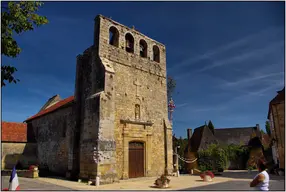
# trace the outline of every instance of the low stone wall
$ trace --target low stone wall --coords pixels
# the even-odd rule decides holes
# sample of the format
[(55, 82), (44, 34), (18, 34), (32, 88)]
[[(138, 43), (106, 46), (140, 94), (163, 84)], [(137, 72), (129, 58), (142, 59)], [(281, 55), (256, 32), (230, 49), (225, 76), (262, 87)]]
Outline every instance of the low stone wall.
[(20, 164), (22, 169), (28, 169), (30, 165), (34, 165), (37, 164), (37, 144), (35, 143), (14, 143), (2, 142), (2, 147), (1, 145), (2, 151), (2, 164), (1, 169), (12, 169), (17, 163), (18, 161)]
[[(38, 178), (39, 176), (39, 171), (37, 170), (32, 170), (34, 171), (28, 170), (17, 170), (16, 173), (17, 171), (17, 176), (19, 177), (34, 178)], [(10, 176), (12, 171), (13, 170), (2, 170), (1, 173), (2, 176)]]

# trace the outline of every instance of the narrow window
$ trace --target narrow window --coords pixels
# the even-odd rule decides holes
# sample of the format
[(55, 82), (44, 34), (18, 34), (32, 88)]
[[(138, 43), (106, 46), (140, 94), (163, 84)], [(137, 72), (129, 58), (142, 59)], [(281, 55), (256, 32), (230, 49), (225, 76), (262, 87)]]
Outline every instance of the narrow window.
[(140, 40), (140, 56), (146, 58), (147, 56), (147, 44), (144, 40)]
[(133, 36), (129, 33), (127, 33), (125, 37), (126, 43), (126, 51), (130, 53), (134, 53), (134, 40)]
[(135, 106), (135, 118), (136, 120), (140, 119), (140, 106), (141, 105), (137, 104)]
[(110, 27), (109, 32), (109, 44), (117, 47), (119, 46), (119, 34), (118, 30), (114, 27), (112, 27), (114, 26)]
[(158, 62), (159, 64), (160, 60), (160, 51), (158, 47), (159, 46), (154, 45), (153, 48), (153, 61)]

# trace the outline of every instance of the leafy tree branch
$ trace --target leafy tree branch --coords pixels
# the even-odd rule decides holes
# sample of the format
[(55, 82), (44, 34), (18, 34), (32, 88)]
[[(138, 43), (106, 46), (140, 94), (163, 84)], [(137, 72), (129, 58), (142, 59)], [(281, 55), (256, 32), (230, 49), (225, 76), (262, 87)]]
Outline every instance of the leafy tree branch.
[[(17, 43), (13, 36), (16, 34), (18, 35), (28, 31), (34, 30), (34, 28), (48, 23), (46, 16), (41, 16), (36, 13), (43, 4), (42, 2), (36, 1), (21, 1), (19, 2), (8, 2), (7, 7), (5, 4), (2, 8), (1, 19), (1, 47), (2, 51), (1, 54), (5, 56), (15, 58), (21, 53), (21, 49)], [(14, 67), (6, 64), (1, 66), (1, 87), (5, 86), (7, 82), (10, 83), (12, 82), (17, 83), (19, 80), (14, 77), (14, 73), (18, 70)]]

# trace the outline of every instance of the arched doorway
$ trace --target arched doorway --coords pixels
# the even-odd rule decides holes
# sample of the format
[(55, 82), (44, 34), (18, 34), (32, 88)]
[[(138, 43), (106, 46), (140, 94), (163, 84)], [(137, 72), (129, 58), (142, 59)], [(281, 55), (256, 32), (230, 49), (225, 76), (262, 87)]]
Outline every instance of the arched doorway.
[(138, 142), (132, 141), (134, 142), (129, 142), (129, 178), (144, 177), (144, 143), (142, 142)]

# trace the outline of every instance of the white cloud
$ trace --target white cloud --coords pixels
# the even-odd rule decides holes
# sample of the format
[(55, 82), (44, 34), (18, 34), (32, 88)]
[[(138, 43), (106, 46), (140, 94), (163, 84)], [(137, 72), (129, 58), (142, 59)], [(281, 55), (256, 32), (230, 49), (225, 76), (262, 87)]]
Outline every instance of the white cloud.
[(281, 30), (281, 27), (272, 27), (267, 29), (266, 29), (242, 38), (225, 45), (216, 48), (208, 52), (193, 58), (188, 58), (182, 62), (177, 64), (170, 68), (169, 69), (169, 70), (173, 70), (173, 69), (182, 67), (194, 64), (202, 60), (207, 59), (212, 59), (211, 57), (225, 52), (243, 45), (251, 44), (251, 43), (253, 40), (262, 38), (269, 35), (274, 35)]
[(254, 49), (253, 51), (249, 52), (245, 52), (244, 54), (240, 55), (239, 55), (222, 60), (213, 62), (212, 64), (198, 70), (195, 72), (202, 72), (207, 70), (212, 69), (216, 67), (220, 67), (222, 66), (229, 65), (241, 62), (251, 58), (258, 58), (263, 57), (263, 55), (271, 51), (273, 51), (279, 47), (284, 45), (284, 42), (282, 41), (278, 41), (280, 42), (276, 42), (259, 49)]
[(271, 77), (279, 76), (284, 74), (284, 72), (279, 72), (275, 73), (263, 74), (255, 76), (251, 76), (248, 78), (244, 78), (240, 80), (233, 82), (228, 82), (225, 84), (220, 86), (234, 87), (233, 86), (237, 87), (238, 86), (244, 85), (248, 85), (253, 82), (256, 82), (257, 84), (257, 81), (263, 79)]

